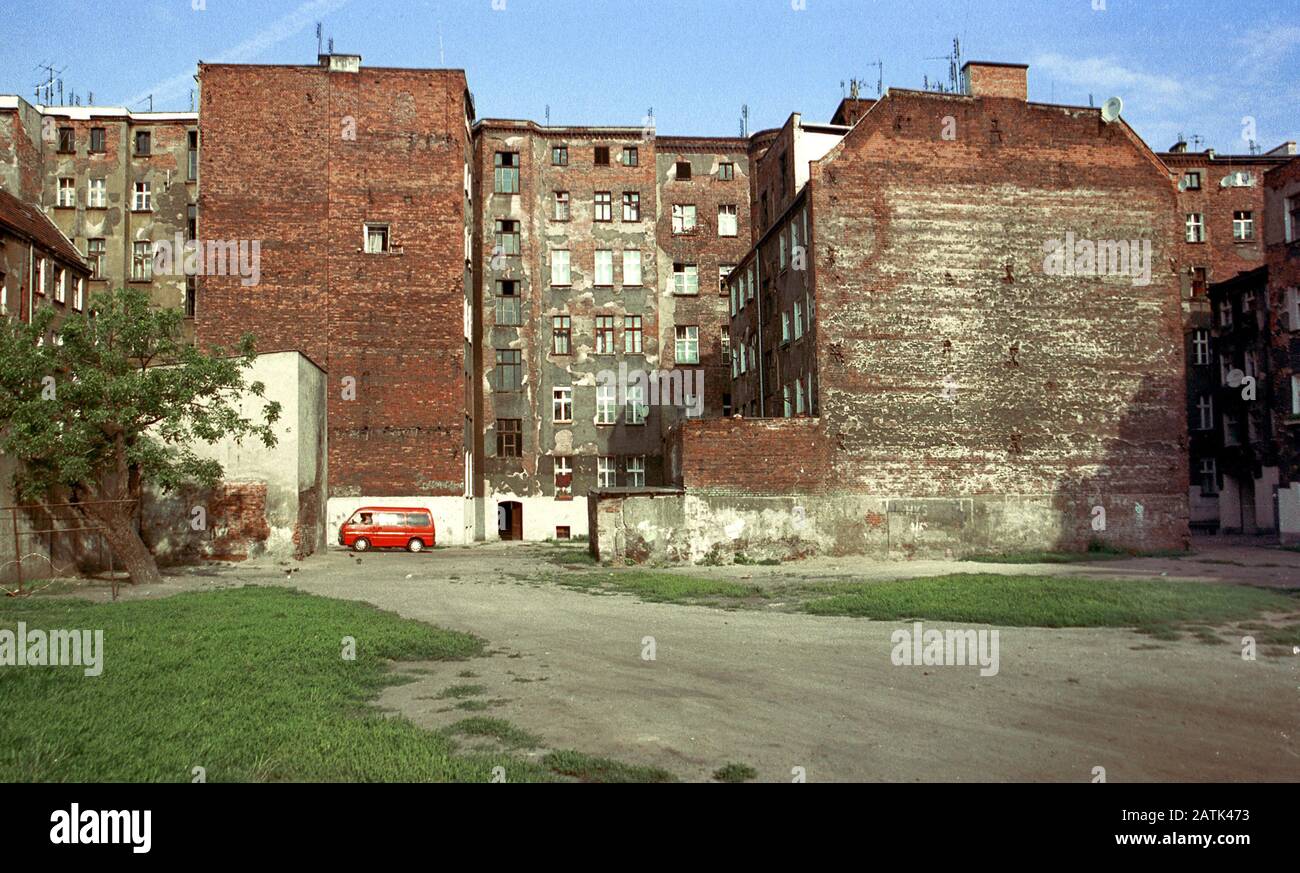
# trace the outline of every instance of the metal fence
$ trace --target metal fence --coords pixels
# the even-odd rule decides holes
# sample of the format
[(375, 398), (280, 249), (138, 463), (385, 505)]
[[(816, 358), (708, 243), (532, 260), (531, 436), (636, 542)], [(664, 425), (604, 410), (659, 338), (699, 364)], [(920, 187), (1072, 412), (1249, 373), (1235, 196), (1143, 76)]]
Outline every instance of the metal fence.
[[(12, 559), (0, 563), (0, 571), (6, 571), (13, 565), (17, 589), (3, 589), (10, 596), (21, 596), (33, 592), (29, 583), (48, 580), (45, 588), (55, 579), (81, 576), (89, 566), (100, 572), (107, 569), (112, 588), (113, 599), (117, 598), (120, 580), (116, 571), (113, 554), (99, 525), (87, 522), (75, 511), (74, 506), (108, 505), (113, 504), (136, 506), (136, 499), (85, 501), (78, 503), (37, 503), (0, 506), (0, 524), (9, 529), (13, 551)], [(46, 568), (46, 572), (32, 572), (23, 565), (30, 559), (37, 559), (37, 565)]]

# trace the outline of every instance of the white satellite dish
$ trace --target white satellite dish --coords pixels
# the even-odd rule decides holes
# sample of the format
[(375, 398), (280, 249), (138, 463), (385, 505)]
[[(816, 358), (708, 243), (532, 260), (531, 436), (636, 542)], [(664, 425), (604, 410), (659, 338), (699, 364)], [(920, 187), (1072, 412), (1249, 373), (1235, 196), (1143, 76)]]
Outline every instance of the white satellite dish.
[(1119, 118), (1123, 109), (1123, 102), (1121, 98), (1116, 95), (1105, 100), (1101, 108), (1101, 117), (1107, 124), (1112, 123)]

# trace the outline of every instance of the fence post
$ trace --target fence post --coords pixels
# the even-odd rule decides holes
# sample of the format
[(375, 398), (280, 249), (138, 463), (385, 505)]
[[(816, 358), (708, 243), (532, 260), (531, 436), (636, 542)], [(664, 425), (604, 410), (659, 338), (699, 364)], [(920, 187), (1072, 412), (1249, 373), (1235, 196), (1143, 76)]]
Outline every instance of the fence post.
[(20, 540), (18, 531), (17, 508), (13, 506), (10, 510), (11, 514), (13, 535), (18, 583), (18, 594), (22, 596), (24, 584), (22, 560), (22, 555), (20, 547)]

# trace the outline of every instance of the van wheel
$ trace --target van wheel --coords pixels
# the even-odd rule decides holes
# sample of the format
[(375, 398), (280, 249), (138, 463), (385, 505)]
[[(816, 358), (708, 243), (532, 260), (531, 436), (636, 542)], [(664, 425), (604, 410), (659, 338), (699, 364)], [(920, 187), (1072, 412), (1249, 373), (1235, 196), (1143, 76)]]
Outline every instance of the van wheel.
[(424, 547), (422, 540), (417, 538), (408, 541), (407, 550), (412, 553), (417, 553), (422, 551)]
[(368, 551), (371, 546), (367, 538), (362, 537), (355, 540), (353, 547), (355, 551), (362, 552)]

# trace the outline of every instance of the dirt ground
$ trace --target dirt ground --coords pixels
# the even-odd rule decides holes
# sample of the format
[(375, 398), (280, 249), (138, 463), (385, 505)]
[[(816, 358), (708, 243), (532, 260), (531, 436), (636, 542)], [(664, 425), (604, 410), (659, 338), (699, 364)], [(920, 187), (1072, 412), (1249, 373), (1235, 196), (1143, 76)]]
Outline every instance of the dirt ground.
[[(593, 594), (538, 580), (564, 571), (545, 545), (491, 543), (420, 554), (375, 551), (358, 557), (337, 549), (290, 566), (261, 561), (180, 571), (155, 590), (126, 589), (125, 597), (159, 597), (179, 590), (245, 584), (286, 584), (320, 595), (367, 601), (405, 616), (480, 635), (491, 654), (468, 661), (402, 665), (415, 681), (385, 690), (379, 705), (432, 728), (477, 715), (502, 718), (541, 737), (547, 749), (567, 748), (662, 767), (685, 779), (704, 780), (725, 763), (749, 764), (763, 781), (790, 781), (800, 767), (809, 781), (1091, 781), (1098, 766), (1109, 781), (1300, 781), (1300, 655), (1242, 660), (1238, 646), (1156, 641), (1128, 630), (1000, 628), (1000, 672), (982, 679), (975, 667), (894, 666), (890, 634), (902, 624), (794, 613), (645, 603), (627, 595)], [(1059, 565), (1000, 565), (936, 561), (897, 563), (825, 558), (777, 566), (694, 567), (679, 572), (779, 584), (806, 579), (874, 579), (957, 572), (1046, 573), (1300, 587), (1300, 553), (1202, 541), (1193, 556)], [(483, 685), (466, 710), (458, 698), (438, 697), (449, 686)], [(653, 637), (654, 660), (642, 658)]]

